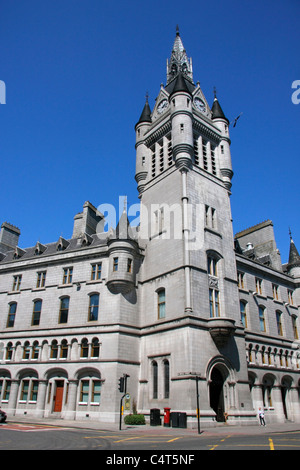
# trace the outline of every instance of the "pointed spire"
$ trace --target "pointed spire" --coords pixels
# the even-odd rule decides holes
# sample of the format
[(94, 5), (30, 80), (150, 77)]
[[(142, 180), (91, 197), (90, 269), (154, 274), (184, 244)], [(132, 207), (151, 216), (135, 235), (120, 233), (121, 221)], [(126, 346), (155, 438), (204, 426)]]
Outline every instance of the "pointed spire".
[(289, 256), (288, 267), (289, 269), (296, 266), (300, 266), (300, 256), (294, 242), (292, 238), (291, 230), (289, 228), (290, 242), (290, 247)]
[(214, 101), (211, 109), (212, 113), (212, 119), (216, 119), (219, 118), (224, 119), (229, 123), (228, 119), (226, 118), (218, 100), (216, 95), (217, 93), (216, 87), (214, 87)]
[(142, 113), (139, 120), (137, 124), (144, 122), (148, 122), (150, 123), (152, 122), (151, 117), (151, 110), (148, 101), (149, 96), (147, 91), (146, 96), (146, 102), (143, 109)]
[(167, 85), (174, 79), (179, 72), (182, 72), (185, 76), (187, 78), (193, 83), (192, 59), (188, 59), (182, 40), (180, 36), (178, 24), (176, 30), (176, 34), (171, 55), (170, 61), (167, 61)]

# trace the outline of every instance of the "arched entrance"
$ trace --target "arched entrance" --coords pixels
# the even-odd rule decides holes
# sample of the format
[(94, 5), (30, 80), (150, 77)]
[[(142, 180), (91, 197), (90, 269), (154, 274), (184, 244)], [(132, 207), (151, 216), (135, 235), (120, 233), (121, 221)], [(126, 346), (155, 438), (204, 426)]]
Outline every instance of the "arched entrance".
[(225, 418), (224, 414), (225, 412), (224, 397), (224, 393), (223, 388), (225, 380), (222, 374), (218, 368), (214, 367), (211, 373), (210, 383), (209, 388), (210, 406), (216, 414), (216, 418), (217, 422), (224, 422)]

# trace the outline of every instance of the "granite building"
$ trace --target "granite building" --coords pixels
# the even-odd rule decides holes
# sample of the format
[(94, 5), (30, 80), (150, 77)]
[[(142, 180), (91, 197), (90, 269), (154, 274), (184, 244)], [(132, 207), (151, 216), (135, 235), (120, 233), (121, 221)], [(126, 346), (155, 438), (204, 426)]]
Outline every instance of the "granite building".
[(197, 388), (201, 421), (212, 426), (217, 422), (232, 424), (256, 424), (258, 406), (264, 407), (268, 422), (300, 421), (299, 343), (298, 339), (300, 292), (300, 256), (291, 237), (289, 261), (283, 265), (275, 240), (272, 221), (268, 220), (237, 234), (233, 234), (230, 200), (233, 171), (231, 163), (229, 124), (216, 95), (211, 107), (198, 84), (194, 83), (192, 65), (177, 29), (171, 56), (167, 63), (166, 84), (161, 86), (152, 111), (147, 99), (136, 127), (136, 180), (140, 203), (140, 223), (138, 227), (130, 227), (125, 207), (116, 227), (104, 232), (104, 214), (87, 201), (81, 212), (75, 216), (72, 239), (61, 238), (49, 244), (38, 243), (27, 249), (19, 247), (20, 230), (6, 221), (2, 224), (0, 235), (0, 404), (9, 414), (70, 419), (95, 419), (101, 422), (118, 422), (121, 393), (118, 389), (119, 378), (128, 373), (126, 413), (135, 409), (149, 417), (151, 410), (169, 408), (186, 416), (188, 426), (197, 426)]

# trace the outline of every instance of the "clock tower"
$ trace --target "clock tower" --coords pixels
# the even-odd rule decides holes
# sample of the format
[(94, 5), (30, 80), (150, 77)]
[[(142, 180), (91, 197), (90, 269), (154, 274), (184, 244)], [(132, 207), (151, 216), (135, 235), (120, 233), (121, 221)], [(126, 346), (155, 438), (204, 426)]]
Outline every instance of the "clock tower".
[[(157, 407), (156, 397), (161, 397), (161, 404), (179, 409), (184, 405), (187, 410), (193, 409), (194, 383), (191, 379), (191, 370), (201, 376), (202, 417), (210, 419), (218, 407), (215, 402), (218, 394), (209, 391), (209, 383), (222, 383), (223, 393), (234, 393), (236, 409), (241, 401), (247, 409), (252, 408), (248, 384), (244, 337), (240, 330), (240, 318), (235, 255), (230, 202), (232, 172), (230, 148), (229, 123), (215, 94), (211, 108), (198, 82), (194, 84), (192, 62), (188, 57), (177, 27), (171, 56), (167, 63), (166, 84), (161, 86), (152, 111), (147, 98), (140, 118), (136, 125), (136, 180), (141, 204), (140, 213), (139, 242), (144, 250), (144, 256), (138, 276), (140, 303), (139, 319), (146, 333), (141, 340), (142, 357), (141, 374), (140, 402), (146, 408)], [(166, 374), (166, 363), (172, 376), (172, 396), (162, 387), (157, 389), (156, 374)], [(230, 405), (223, 402), (221, 408), (225, 412)], [(155, 389), (154, 393), (146, 389), (145, 383)]]

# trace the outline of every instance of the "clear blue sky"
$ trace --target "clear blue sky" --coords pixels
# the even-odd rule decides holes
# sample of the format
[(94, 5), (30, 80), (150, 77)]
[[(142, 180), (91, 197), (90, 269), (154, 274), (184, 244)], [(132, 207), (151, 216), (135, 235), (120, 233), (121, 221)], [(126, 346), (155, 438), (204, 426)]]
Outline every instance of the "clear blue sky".
[(21, 228), (20, 247), (34, 246), (37, 240), (46, 243), (56, 241), (61, 234), (68, 239), (72, 234), (73, 218), (87, 200), (98, 206), (103, 203), (117, 204), (119, 195), (128, 195), (128, 205), (138, 202), (135, 179), (135, 125), (141, 113), (148, 90), (152, 109), (161, 84), (166, 82), (166, 59), (170, 57), (177, 24), (188, 56), (193, 58), (194, 81), (199, 81), (209, 103), (213, 103), (213, 86), (217, 87), (219, 100), (225, 113), (230, 120), (243, 112), (237, 126), (231, 129), (231, 146), (234, 175), (231, 200), (235, 233), (269, 218), (273, 221), (277, 243), (284, 263), (288, 257), (290, 225), (296, 245), (300, 251), (299, 192), (300, 106), (292, 103), (292, 82), (300, 79), (299, 45), (300, 41), (300, 0), (219, 0), (182, 2), (178, 0), (125, 1), (83, 0), (0, 0), (0, 40), (1, 48), (0, 79), (6, 83), (6, 105), (0, 105), (0, 223), (7, 221)]

